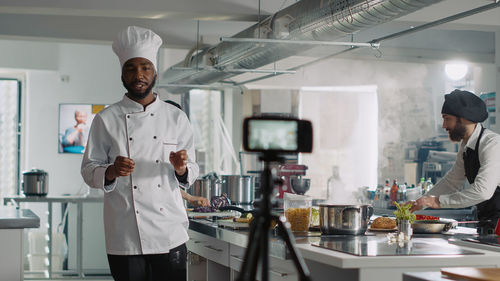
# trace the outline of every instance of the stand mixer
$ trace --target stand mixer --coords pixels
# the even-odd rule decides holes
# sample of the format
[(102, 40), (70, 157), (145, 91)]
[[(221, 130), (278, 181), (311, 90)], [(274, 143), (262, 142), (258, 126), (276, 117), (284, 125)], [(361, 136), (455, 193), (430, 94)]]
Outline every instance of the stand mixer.
[(279, 166), (279, 171), (278, 173), (279, 177), (283, 179), (283, 184), (279, 188), (279, 198), (283, 198), (284, 192), (296, 193), (302, 195), (309, 190), (310, 186), (310, 180), (301, 177), (306, 175), (306, 170), (309, 168), (305, 165), (295, 164), (284, 164)]

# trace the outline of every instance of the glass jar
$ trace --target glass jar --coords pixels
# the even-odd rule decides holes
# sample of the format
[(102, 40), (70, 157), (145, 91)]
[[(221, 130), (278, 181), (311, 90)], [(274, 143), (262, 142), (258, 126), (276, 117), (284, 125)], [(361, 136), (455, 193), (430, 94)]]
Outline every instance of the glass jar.
[(299, 195), (288, 193), (284, 193), (284, 210), (286, 219), (290, 223), (292, 231), (301, 232), (305, 232), (309, 230), (311, 214), (312, 202), (312, 198), (308, 196)]

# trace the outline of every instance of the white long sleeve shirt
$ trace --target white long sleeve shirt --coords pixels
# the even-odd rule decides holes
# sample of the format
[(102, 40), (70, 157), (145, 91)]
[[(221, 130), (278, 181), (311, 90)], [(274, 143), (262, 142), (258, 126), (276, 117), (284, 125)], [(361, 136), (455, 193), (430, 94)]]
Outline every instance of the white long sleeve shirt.
[[(165, 253), (189, 240), (187, 232), (188, 222), (174, 168), (169, 161), (170, 152), (185, 149), (188, 155), (188, 183), (193, 184), (200, 170), (195, 162), (194, 142), (192, 129), (185, 113), (174, 106), (164, 102), (158, 98), (144, 109), (142, 105), (124, 96), (122, 100), (104, 109), (95, 116), (90, 130), (89, 137), (81, 168), (81, 173), (86, 183), (91, 187), (104, 189), (104, 219), (107, 254), (122, 255), (153, 254)], [(112, 164), (117, 156), (124, 156), (133, 159), (135, 163), (133, 173), (129, 176), (116, 178), (112, 184), (105, 186), (105, 172), (108, 166)]]
[(500, 186), (500, 135), (497, 134), (487, 129), (483, 132), (479, 145), (479, 156), (480, 168), (476, 177), (474, 183), (462, 190), (460, 190), (466, 180), (463, 156), (463, 153), (466, 147), (474, 150), (482, 127), (478, 123), (476, 127), (466, 144), (462, 141), (460, 148), (457, 154), (456, 162), (452, 168), (426, 195), (430, 195), (439, 196), (439, 201), (442, 208), (460, 208), (472, 206), (487, 200), (491, 198), (497, 186)]

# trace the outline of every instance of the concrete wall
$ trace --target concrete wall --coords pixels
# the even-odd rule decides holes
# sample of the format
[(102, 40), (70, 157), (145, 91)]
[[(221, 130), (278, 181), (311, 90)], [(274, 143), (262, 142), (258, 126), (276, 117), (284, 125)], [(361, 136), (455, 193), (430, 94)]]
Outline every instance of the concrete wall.
[[(422, 140), (445, 133), (441, 128), (442, 121), (440, 112), (446, 91), (446, 77), (444, 71), (444, 63), (429, 63), (395, 62), (380, 60), (355, 60), (332, 58), (301, 69), (294, 75), (283, 75), (256, 82), (250, 86), (254, 89), (277, 88), (297, 89), (303, 87), (377, 85), (379, 118), (378, 141), (379, 164), (378, 169), (378, 180), (381, 184), (385, 178), (396, 178), (402, 182), (404, 173), (404, 150), (408, 142)], [(479, 93), (494, 90), (496, 85), (493, 64), (474, 64), (470, 67), (474, 81), (474, 92)]]

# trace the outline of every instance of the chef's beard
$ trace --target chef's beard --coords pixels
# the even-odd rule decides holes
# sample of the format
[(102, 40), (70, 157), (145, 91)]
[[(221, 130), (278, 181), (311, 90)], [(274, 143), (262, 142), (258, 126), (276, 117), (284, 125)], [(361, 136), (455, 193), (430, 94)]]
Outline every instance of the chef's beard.
[[(129, 96), (135, 100), (141, 100), (143, 99), (151, 92), (155, 85), (156, 81), (156, 79), (154, 79), (150, 86), (143, 92), (137, 92), (133, 90), (133, 87), (126, 84), (122, 77), (121, 79), (124, 87), (127, 89)], [(131, 83), (131, 84), (135, 82), (135, 81)]]
[(462, 123), (460, 119), (461, 118), (457, 118), (457, 121), (454, 128), (448, 132), (450, 140), (458, 142), (461, 141), (464, 137), (466, 132), (466, 128)]

